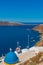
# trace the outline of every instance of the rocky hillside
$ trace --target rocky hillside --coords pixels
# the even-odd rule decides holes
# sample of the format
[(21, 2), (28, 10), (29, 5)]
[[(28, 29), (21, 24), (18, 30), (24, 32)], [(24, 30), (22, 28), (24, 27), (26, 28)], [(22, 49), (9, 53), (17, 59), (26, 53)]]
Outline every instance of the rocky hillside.
[(32, 29), (38, 31), (40, 33), (42, 34), (40, 35), (41, 37), (40, 41), (37, 43), (36, 42), (36, 46), (43, 46), (43, 24), (41, 24)]
[(43, 32), (43, 24), (41, 24), (37, 26), (32, 29), (38, 31), (41, 33)]
[(39, 41), (37, 44), (36, 42), (36, 46), (43, 46), (43, 40)]

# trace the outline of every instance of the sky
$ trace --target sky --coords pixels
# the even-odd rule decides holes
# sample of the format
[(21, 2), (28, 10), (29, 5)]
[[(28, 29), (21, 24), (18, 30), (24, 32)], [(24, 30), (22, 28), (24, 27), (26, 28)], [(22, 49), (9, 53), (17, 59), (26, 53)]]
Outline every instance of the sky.
[(18, 22), (39, 22), (39, 21), (43, 22), (43, 0), (0, 0), (0, 20), (3, 21), (8, 21), (11, 22), (9, 21), (13, 22), (11, 21)]

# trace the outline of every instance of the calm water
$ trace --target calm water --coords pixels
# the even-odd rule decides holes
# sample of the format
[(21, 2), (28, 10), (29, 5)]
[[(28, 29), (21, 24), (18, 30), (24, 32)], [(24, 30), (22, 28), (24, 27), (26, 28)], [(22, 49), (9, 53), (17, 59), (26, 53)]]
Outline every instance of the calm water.
[[(14, 51), (17, 46), (17, 42), (18, 40), (21, 46), (21, 48), (26, 48), (28, 41), (28, 33), (29, 35), (29, 47), (31, 47), (36, 44), (36, 41), (37, 43), (40, 39), (40, 33), (36, 31), (32, 30), (32, 28), (36, 25), (31, 25), (33, 26), (0, 26), (0, 56), (3, 54), (7, 54), (5, 53), (9, 52), (9, 48), (12, 48), (13, 50)], [(29, 29), (31, 30), (26, 30)]]

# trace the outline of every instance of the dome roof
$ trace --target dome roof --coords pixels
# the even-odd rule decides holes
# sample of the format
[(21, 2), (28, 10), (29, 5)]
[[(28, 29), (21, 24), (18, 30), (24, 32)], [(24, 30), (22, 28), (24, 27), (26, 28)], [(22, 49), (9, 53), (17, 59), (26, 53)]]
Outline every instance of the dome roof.
[(19, 60), (15, 53), (13, 52), (9, 52), (5, 57), (4, 62), (8, 64), (14, 64), (18, 62)]

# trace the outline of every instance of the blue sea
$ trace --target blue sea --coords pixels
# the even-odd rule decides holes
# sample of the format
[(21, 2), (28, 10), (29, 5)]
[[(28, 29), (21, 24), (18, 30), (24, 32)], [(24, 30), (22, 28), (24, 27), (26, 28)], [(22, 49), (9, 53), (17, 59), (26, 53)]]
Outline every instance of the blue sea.
[(8, 51), (9, 53), (9, 48), (12, 48), (14, 52), (17, 46), (17, 42), (19, 42), (19, 44), (21, 47), (21, 49), (26, 48), (26, 47), (28, 44), (28, 34), (29, 36), (29, 47), (31, 47), (35, 45), (39, 40), (40, 42), (40, 33), (37, 31), (33, 30), (34, 27), (39, 25), (26, 25), (22, 26), (0, 26), (0, 57), (3, 53), (4, 56)]

